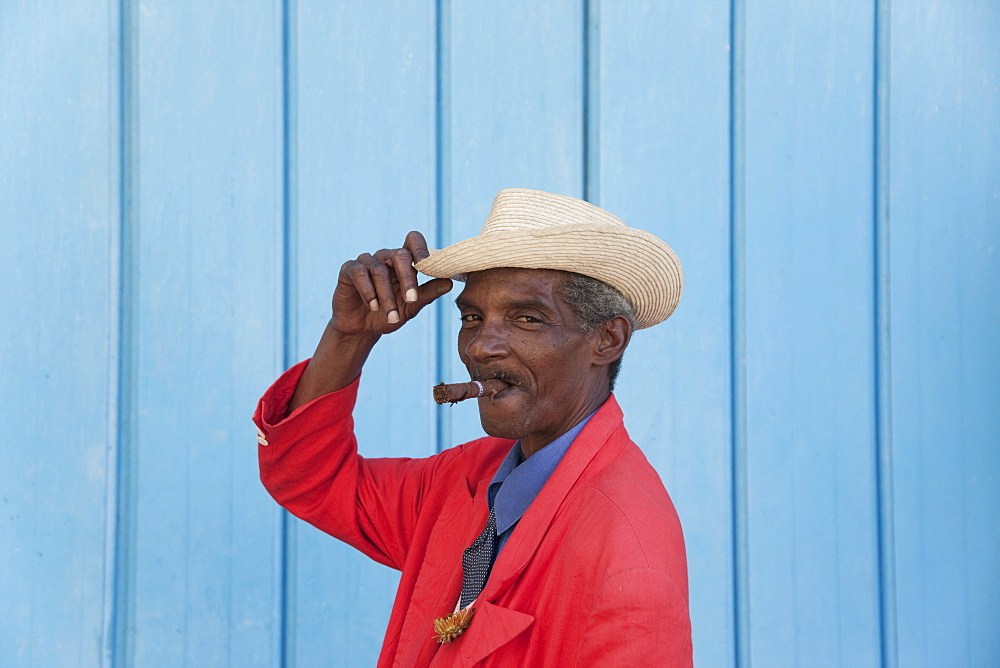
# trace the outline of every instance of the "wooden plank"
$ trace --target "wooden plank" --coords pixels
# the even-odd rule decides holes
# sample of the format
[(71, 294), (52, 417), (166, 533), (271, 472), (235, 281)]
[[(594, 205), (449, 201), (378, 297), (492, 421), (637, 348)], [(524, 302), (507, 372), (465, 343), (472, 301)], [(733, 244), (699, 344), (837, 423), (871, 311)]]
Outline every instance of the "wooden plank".
[(96, 665), (101, 661), (105, 602), (106, 495), (113, 492), (115, 375), (115, 278), (117, 214), (115, 127), (117, 117), (115, 3), (62, 3), (4, 5), (0, 26), (0, 224), (6, 240), (0, 246), (0, 276), (6, 288), (0, 303), (0, 400), (11, 417), (5, 430), (4, 461), (0, 476), (0, 590), (4, 621), (0, 628), (0, 666)]
[(1000, 7), (990, 2), (894, 3), (892, 15), (891, 166), (893, 448), (895, 456), (895, 525), (900, 665), (986, 666), (1000, 664), (1000, 577), (1000, 485), (1000, 355), (996, 333), (1000, 317), (1000, 272), (996, 249), (1000, 244), (1000, 208), (997, 189), (1000, 182), (1000, 46)]
[(275, 510), (258, 481), (253, 426), (249, 421), (256, 399), (280, 370), (281, 164), (280, 10), (277, 1), (240, 4), (238, 12), (228, 3), (148, 2), (138, 8), (139, 208), (137, 305), (138, 348), (137, 441), (134, 446), (137, 497), (133, 560), (135, 568), (133, 661), (140, 665), (253, 665), (268, 662), (277, 639), (273, 635)]
[[(434, 110), (435, 3), (431, 2), (332, 3), (303, 0), (297, 3), (295, 58), (297, 62), (297, 221), (296, 264), (297, 359), (310, 356), (330, 315), (330, 301), (341, 263), (362, 253), (400, 245), (409, 229), (421, 229), (434, 244), (435, 218), (435, 161)], [(304, 524), (294, 520), (288, 654), (300, 665), (375, 665), (399, 575)], [(434, 383), (435, 317), (431, 309), (393, 335), (382, 339), (365, 368), (355, 417), (361, 452), (367, 456), (426, 456), (436, 451), (436, 428), (430, 389)]]
[(872, 138), (873, 6), (869, 3), (773, 2), (746, 7), (746, 193), (747, 397), (749, 462), (751, 659), (761, 665), (839, 664), (856, 666), (877, 664), (880, 659), (876, 496), (874, 472)]
[(661, 475), (682, 520), (688, 554), (690, 600), (696, 665), (728, 665), (733, 657), (733, 607), (730, 456), (729, 199), (729, 132), (729, 2), (690, 3), (681, 1), (665, 3), (600, 3), (598, 52), (599, 80), (589, 93), (598, 97), (596, 142), (599, 203), (631, 224), (658, 235), (674, 247), (684, 265), (686, 289), (676, 313), (664, 324), (636, 334), (625, 357), (616, 394), (622, 404), (629, 432)]
[[(496, 192), (505, 187), (533, 188), (578, 197), (583, 195), (583, 20), (581, 3), (562, 0), (542, 3), (520, 0), (501, 3), (452, 3), (449, 17), (450, 37), (447, 47), (450, 66), (445, 73), (451, 124), (446, 128), (449, 172), (444, 175), (449, 195), (442, 243), (450, 243), (476, 235), (483, 225)], [(483, 436), (477, 409), (474, 405), (463, 404), (443, 408), (442, 448)], [(455, 344), (460, 319), (452, 303), (443, 304), (441, 379), (450, 382), (468, 379), (468, 373), (458, 360)]]

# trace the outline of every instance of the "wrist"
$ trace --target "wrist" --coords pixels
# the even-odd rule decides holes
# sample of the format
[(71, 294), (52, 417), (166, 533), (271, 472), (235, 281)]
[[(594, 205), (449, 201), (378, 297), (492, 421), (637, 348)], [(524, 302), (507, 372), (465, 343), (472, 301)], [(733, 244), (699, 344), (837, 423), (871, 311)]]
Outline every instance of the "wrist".
[(331, 319), (313, 356), (299, 381), (288, 408), (289, 412), (300, 406), (326, 394), (340, 390), (348, 386), (358, 377), (369, 354), (381, 335), (376, 334), (346, 334), (335, 330)]
[(337, 330), (332, 318), (328, 322), (320, 342), (320, 347), (327, 346), (348, 354), (362, 351), (366, 353), (371, 350), (380, 338), (381, 334), (368, 332), (352, 333), (347, 333)]

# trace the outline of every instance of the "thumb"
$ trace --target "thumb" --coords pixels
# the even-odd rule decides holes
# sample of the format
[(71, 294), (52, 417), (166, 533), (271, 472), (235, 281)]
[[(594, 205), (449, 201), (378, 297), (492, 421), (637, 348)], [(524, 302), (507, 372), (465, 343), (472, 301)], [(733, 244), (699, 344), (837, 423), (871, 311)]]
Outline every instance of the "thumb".
[(449, 292), (453, 286), (452, 280), (447, 278), (435, 278), (418, 287), (418, 299), (415, 305), (420, 309)]

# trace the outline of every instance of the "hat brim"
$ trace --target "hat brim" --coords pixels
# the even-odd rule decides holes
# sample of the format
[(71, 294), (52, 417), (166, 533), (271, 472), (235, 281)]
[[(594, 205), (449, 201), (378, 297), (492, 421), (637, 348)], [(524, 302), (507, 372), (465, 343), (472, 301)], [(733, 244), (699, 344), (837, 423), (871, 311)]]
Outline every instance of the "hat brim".
[(464, 279), (463, 274), (501, 267), (560, 270), (578, 273), (600, 280), (617, 289), (631, 302), (636, 311), (636, 327), (640, 329), (652, 326), (666, 320), (678, 305), (683, 286), (683, 274), (679, 259), (668, 245), (653, 235), (634, 228), (584, 223), (561, 225), (557, 228), (523, 228), (483, 234), (432, 252), (430, 256), (414, 265), (417, 270), (431, 277)]

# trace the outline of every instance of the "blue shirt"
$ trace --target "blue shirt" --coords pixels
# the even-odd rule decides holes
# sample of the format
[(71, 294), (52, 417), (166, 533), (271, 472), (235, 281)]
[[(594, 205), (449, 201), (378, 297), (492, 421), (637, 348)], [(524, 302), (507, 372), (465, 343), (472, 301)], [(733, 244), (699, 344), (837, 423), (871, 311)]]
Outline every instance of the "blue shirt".
[(502, 549), (516, 525), (549, 478), (574, 440), (594, 414), (590, 415), (564, 434), (542, 448), (529, 458), (525, 459), (518, 440), (504, 459), (488, 488), (489, 507), (495, 511), (498, 537), (496, 555)]

